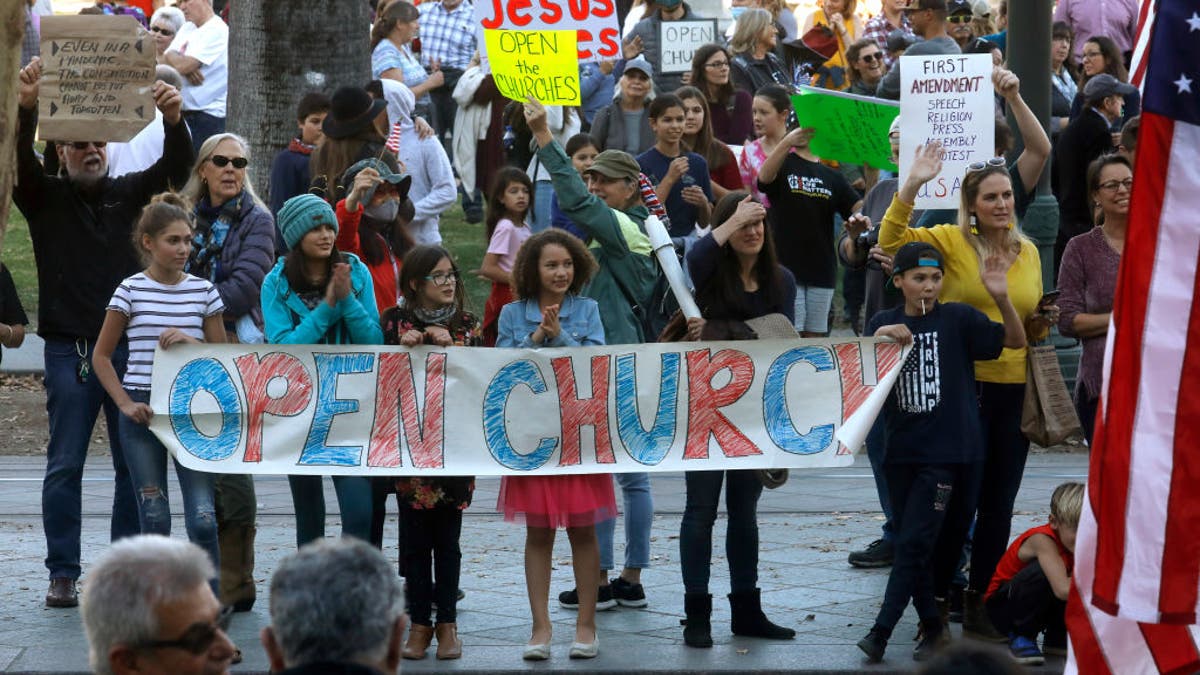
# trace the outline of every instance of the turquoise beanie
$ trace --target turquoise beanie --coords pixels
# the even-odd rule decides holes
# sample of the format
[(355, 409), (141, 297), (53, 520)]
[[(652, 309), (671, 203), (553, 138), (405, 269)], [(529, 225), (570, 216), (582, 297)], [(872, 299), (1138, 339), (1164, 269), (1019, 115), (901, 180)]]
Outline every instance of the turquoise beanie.
[(286, 200), (277, 215), (277, 223), (286, 245), (289, 250), (293, 249), (309, 231), (322, 225), (330, 225), (335, 232), (339, 229), (336, 215), (332, 207), (323, 199), (313, 194), (305, 193)]

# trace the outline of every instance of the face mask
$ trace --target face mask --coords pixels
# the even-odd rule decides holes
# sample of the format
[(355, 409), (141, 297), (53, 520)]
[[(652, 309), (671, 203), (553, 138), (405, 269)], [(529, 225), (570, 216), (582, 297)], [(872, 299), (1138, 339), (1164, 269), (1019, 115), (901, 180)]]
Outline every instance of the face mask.
[(734, 21), (737, 21), (744, 12), (746, 11), (747, 7), (743, 6), (739, 6), (735, 7), (730, 8), (731, 15)]
[(364, 207), (364, 214), (376, 221), (387, 223), (394, 221), (398, 213), (399, 207), (399, 200), (389, 200), (377, 205), (369, 205)]

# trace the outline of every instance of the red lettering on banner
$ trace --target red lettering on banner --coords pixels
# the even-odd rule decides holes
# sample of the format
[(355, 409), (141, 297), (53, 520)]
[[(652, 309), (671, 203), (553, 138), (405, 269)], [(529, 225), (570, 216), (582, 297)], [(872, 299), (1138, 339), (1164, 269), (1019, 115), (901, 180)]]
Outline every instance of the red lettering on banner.
[(484, 18), (481, 23), (485, 29), (499, 29), (503, 24), (503, 13), (502, 0), (492, 0), (491, 4), (492, 10), (492, 16), (488, 18)]
[(541, 20), (547, 23), (557, 23), (562, 19), (563, 15), (561, 6), (553, 0), (540, 0), (541, 7), (545, 10), (540, 16)]
[(532, 7), (532, 0), (509, 0), (507, 11), (510, 23), (517, 27), (522, 27), (527, 25), (532, 22), (532, 17), (523, 11)]
[[(254, 352), (238, 357), (234, 361), (247, 396), (248, 440), (243, 462), (261, 462), (262, 456), (263, 418), (265, 414), (281, 416), (294, 416), (306, 410), (312, 395), (312, 380), (301, 361), (288, 353), (269, 353), (261, 358)], [(276, 378), (280, 378), (287, 384), (282, 396), (272, 397), (267, 393), (268, 384)]]
[(592, 51), (582, 46), (592, 42), (592, 36), (590, 31), (581, 28), (577, 30), (577, 46), (578, 44), (577, 54), (578, 60), (583, 61), (592, 57)]
[(595, 438), (596, 458), (598, 463), (615, 463), (609, 428), (608, 399), (609, 387), (610, 355), (592, 356), (591, 363), (591, 382), (592, 394), (590, 398), (580, 398), (577, 391), (577, 385), (572, 366), (572, 357), (555, 357), (551, 362), (559, 394), (563, 446), (559, 466), (579, 465), (581, 461), (581, 426), (593, 426)]
[[(726, 457), (740, 457), (761, 454), (761, 450), (718, 410), (732, 404), (742, 397), (750, 387), (754, 378), (754, 363), (750, 356), (740, 350), (724, 349), (710, 357), (710, 350), (702, 349), (687, 352), (688, 390), (688, 426), (684, 455), (684, 459), (707, 459), (710, 436), (714, 436)], [(722, 370), (729, 370), (732, 377), (722, 388), (714, 389), (711, 382)]]
[(591, 15), (600, 18), (616, 14), (615, 13), (615, 4), (610, 0), (592, 0), (592, 6)]
[(367, 465), (373, 467), (402, 467), (400, 451), (400, 424), (403, 423), (403, 433), (415, 468), (442, 468), (444, 463), (445, 419), (445, 369), (446, 355), (442, 353), (429, 353), (426, 359), (425, 376), (424, 419), (419, 408), (410, 353), (387, 352), (379, 355), (379, 371), (376, 388), (376, 415), (371, 434)]
[(588, 0), (567, 0), (571, 17), (577, 21), (581, 21), (587, 18), (589, 14), (588, 7)]
[[(876, 373), (873, 383), (868, 384), (865, 377), (859, 342), (836, 345), (834, 350), (838, 363), (838, 370), (842, 388), (842, 410), (841, 419), (843, 423), (859, 409), (877, 385), (880, 376), (897, 365), (902, 350), (899, 344), (887, 342), (875, 344)], [(852, 451), (840, 442), (837, 455), (851, 454)]]
[(617, 30), (612, 28), (606, 28), (601, 31), (600, 37), (600, 41), (603, 46), (598, 52), (599, 56), (605, 58), (615, 57), (620, 53), (620, 49)]

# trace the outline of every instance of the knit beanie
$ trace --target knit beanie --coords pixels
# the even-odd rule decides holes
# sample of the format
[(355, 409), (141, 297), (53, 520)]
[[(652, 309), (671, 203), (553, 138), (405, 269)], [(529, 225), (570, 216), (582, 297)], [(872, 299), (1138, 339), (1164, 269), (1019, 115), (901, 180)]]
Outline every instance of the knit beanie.
[(332, 207), (323, 199), (311, 193), (305, 193), (286, 200), (277, 215), (277, 223), (286, 245), (289, 250), (293, 249), (309, 231), (323, 225), (330, 225), (336, 233), (338, 226), (336, 215)]

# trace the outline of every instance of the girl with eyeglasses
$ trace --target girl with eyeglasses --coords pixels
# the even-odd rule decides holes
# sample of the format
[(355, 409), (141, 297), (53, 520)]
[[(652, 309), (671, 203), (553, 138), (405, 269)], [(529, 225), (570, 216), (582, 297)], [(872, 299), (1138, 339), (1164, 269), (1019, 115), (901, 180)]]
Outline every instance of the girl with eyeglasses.
[(732, 78), (731, 54), (724, 46), (717, 44), (706, 44), (697, 49), (693, 56), (690, 85), (700, 90), (709, 109), (713, 136), (724, 144), (741, 145), (753, 137), (752, 92), (742, 88), (735, 87)]
[[(405, 659), (422, 659), (436, 636), (438, 659), (458, 659), (463, 648), (457, 635), (456, 610), (461, 564), (460, 537), (463, 511), (471, 504), (475, 478), (465, 477), (404, 477), (395, 479), (394, 485), (400, 504), (400, 562), (407, 584), (408, 611), (412, 626), (402, 653)], [(481, 324), (474, 314), (464, 310), (465, 290), (459, 271), (449, 252), (439, 246), (417, 246), (405, 255), (399, 280), (405, 302), (386, 311), (381, 320), (385, 344), (406, 346), (431, 345), (441, 347), (482, 345)], [(436, 604), (436, 618), (431, 609)]]
[[(1071, 106), (1070, 119), (1074, 121), (1086, 108), (1083, 91), (1088, 81), (1097, 74), (1107, 73), (1123, 83), (1129, 83), (1129, 74), (1124, 64), (1124, 58), (1113, 40), (1105, 36), (1093, 36), (1087, 40), (1083, 46), (1081, 64), (1082, 75), (1077, 92)], [(1123, 111), (1122, 117), (1111, 125), (1114, 132), (1118, 132), (1129, 119), (1140, 114), (1141, 99), (1139, 91), (1134, 91), (1124, 96)]]
[(874, 97), (879, 82), (883, 77), (887, 69), (884, 60), (884, 54), (873, 38), (864, 38), (853, 43), (846, 51), (846, 59), (849, 65), (848, 73), (850, 82), (849, 92), (855, 94)]

